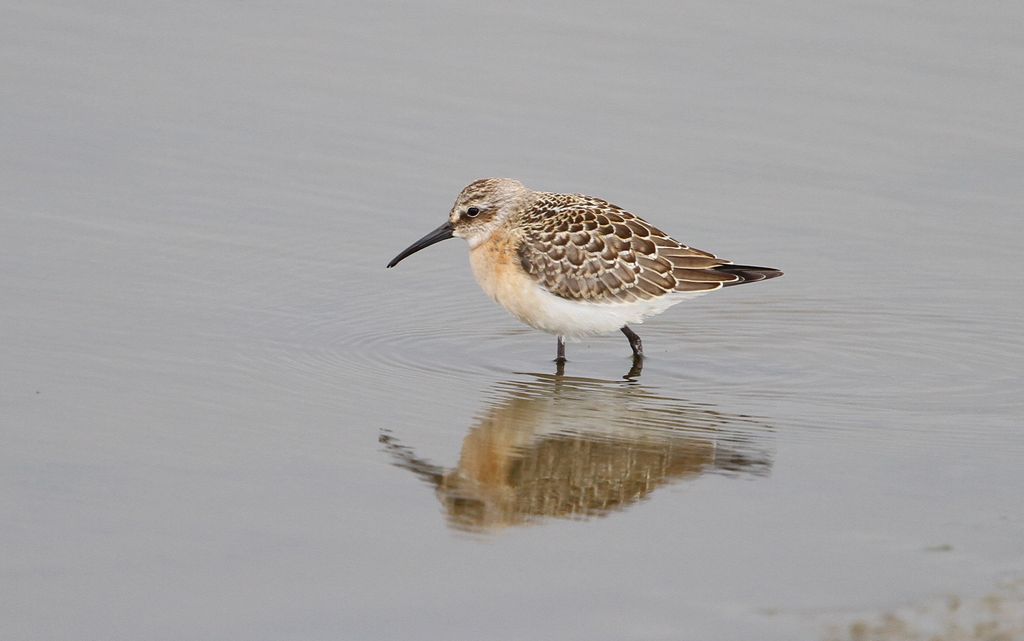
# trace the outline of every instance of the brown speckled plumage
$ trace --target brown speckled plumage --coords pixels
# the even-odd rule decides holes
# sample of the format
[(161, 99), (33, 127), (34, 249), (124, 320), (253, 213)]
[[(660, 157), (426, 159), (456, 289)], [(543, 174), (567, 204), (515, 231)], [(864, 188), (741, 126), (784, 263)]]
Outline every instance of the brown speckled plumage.
[(426, 246), (455, 235), (469, 242), (471, 267), (483, 290), (522, 322), (559, 336), (558, 361), (564, 358), (564, 337), (592, 336), (621, 328), (637, 357), (642, 355), (641, 339), (627, 327), (688, 298), (725, 287), (782, 276), (781, 270), (740, 265), (683, 244), (635, 215), (605, 200), (585, 195), (535, 192), (513, 179), (491, 178), (475, 181), (463, 189), (452, 208), (447, 222), (392, 259), (388, 268)]
[(540, 193), (530, 207), (515, 217), (515, 224), (522, 236), (518, 254), (522, 267), (548, 291), (567, 299), (599, 303), (647, 300), (675, 292), (709, 291), (744, 281), (742, 275), (715, 270), (731, 263), (704, 251), (688, 247), (631, 213), (601, 199), (580, 195)]

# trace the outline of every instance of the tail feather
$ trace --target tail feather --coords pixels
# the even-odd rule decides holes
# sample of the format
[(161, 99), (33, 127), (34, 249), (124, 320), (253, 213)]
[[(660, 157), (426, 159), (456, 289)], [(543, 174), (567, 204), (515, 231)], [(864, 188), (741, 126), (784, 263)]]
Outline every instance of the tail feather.
[(736, 281), (724, 283), (725, 288), (726, 287), (760, 281), (782, 276), (783, 272), (773, 268), (730, 264), (714, 267), (713, 271), (734, 275), (740, 278)]

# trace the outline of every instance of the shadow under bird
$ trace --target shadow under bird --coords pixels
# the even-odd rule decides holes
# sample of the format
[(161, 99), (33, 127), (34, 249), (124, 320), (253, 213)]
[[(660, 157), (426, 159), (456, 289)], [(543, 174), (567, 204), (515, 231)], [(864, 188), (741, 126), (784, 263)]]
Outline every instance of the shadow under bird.
[(482, 289), (521, 322), (557, 336), (557, 362), (565, 361), (565, 339), (593, 336), (619, 330), (627, 337), (635, 358), (643, 357), (642, 339), (629, 327), (678, 303), (721, 288), (765, 280), (784, 274), (773, 268), (739, 265), (681, 243), (632, 213), (602, 199), (578, 194), (561, 194), (532, 191), (515, 179), (490, 178), (475, 181), (461, 191), (445, 223), (408, 247), (386, 265), (390, 269), (411, 254), (443, 240), (458, 236), (469, 242), (471, 270)]

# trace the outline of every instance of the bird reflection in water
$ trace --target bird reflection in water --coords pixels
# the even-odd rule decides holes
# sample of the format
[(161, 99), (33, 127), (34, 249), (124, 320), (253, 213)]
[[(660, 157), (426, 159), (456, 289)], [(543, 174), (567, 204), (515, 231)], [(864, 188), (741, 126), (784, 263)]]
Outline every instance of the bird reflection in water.
[(550, 518), (584, 519), (606, 515), (646, 499), (657, 487), (711, 473), (760, 476), (767, 475), (772, 463), (766, 440), (772, 429), (753, 417), (723, 413), (712, 406), (663, 397), (637, 384), (560, 376), (532, 375), (534, 379), (498, 383), (492, 401), (466, 435), (457, 467), (448, 470), (422, 459), (387, 431), (379, 438), (396, 465), (410, 471), (435, 488), (452, 527), (462, 530), (491, 532), (508, 526), (531, 524)]

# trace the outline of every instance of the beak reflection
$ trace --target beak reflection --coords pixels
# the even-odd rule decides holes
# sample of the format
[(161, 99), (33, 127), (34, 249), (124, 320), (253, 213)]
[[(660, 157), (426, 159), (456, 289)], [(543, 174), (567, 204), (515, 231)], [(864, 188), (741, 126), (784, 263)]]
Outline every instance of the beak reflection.
[(394, 267), (405, 258), (414, 253), (429, 246), (439, 242), (453, 237), (453, 227), (450, 221), (449, 220), (414, 243), (400, 253), (387, 264), (387, 268)]

